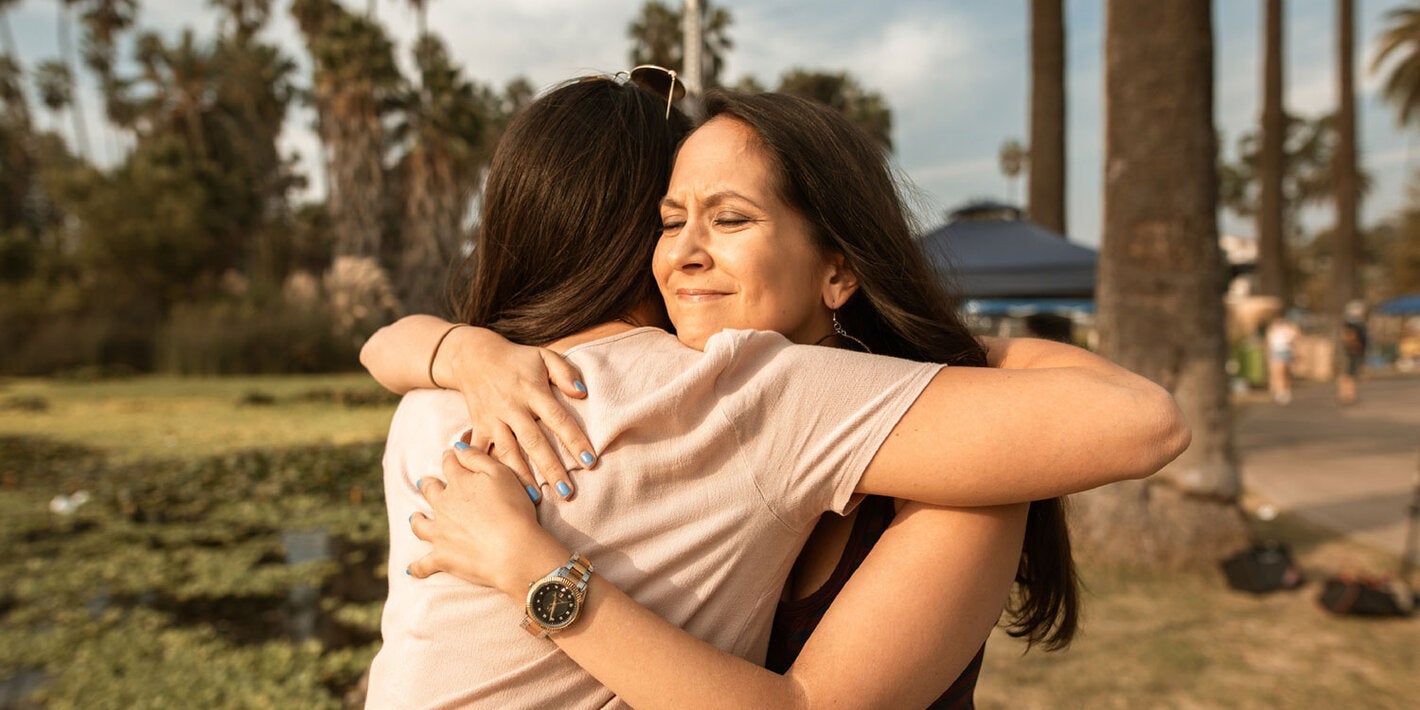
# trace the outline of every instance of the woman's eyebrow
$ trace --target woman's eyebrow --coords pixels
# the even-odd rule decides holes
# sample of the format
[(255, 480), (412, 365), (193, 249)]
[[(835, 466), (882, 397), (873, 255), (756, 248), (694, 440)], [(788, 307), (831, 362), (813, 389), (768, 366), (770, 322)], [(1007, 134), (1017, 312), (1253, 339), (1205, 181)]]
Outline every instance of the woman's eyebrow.
[[(708, 207), (713, 207), (732, 199), (742, 200), (759, 209), (763, 209), (757, 202), (742, 194), (731, 190), (725, 190), (708, 195), (703, 201), (704, 205)], [(661, 201), (661, 207), (675, 209), (685, 209), (685, 205), (675, 198), (668, 196)]]

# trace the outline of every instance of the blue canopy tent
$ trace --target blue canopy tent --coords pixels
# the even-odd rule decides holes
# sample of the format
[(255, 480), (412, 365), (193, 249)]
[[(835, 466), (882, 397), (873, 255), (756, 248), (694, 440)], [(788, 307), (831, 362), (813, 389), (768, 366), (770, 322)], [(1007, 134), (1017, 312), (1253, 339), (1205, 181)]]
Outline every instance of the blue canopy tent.
[(991, 302), (1010, 298), (1010, 304), (999, 309), (1032, 310), (1039, 312), (1063, 312), (1085, 310), (1094, 293), (1097, 259), (1096, 250), (1067, 241), (1063, 236), (1025, 219), (1018, 208), (994, 202), (977, 202), (950, 213), (948, 223), (921, 236), (921, 244), (931, 263), (944, 278), (952, 279), (960, 295), (977, 303), (977, 312), (999, 310)]
[(1420, 293), (1413, 293), (1389, 300), (1376, 307), (1375, 313), (1383, 315), (1399, 316), (1412, 315), (1420, 315)]

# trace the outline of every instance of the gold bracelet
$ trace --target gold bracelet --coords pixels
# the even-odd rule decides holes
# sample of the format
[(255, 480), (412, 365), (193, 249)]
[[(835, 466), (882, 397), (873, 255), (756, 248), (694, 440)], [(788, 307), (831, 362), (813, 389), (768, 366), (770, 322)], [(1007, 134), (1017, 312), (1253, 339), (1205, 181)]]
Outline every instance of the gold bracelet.
[(435, 346), (431, 355), (428, 367), (428, 377), (434, 388), (442, 388), (435, 379), (434, 372), (435, 361), (440, 348), (447, 337), (455, 330), (461, 327), (469, 327), (468, 324), (461, 323), (450, 326), (441, 336)]

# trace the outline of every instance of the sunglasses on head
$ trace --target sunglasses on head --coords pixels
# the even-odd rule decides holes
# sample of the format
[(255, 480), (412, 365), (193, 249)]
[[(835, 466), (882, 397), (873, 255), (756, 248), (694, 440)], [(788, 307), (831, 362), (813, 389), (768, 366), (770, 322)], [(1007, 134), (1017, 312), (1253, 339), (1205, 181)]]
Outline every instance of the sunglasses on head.
[(655, 65), (645, 64), (634, 67), (628, 72), (618, 72), (617, 76), (627, 78), (641, 88), (659, 97), (666, 98), (666, 117), (668, 120), (672, 102), (685, 96), (686, 90), (684, 82), (679, 80), (677, 73), (673, 70)]

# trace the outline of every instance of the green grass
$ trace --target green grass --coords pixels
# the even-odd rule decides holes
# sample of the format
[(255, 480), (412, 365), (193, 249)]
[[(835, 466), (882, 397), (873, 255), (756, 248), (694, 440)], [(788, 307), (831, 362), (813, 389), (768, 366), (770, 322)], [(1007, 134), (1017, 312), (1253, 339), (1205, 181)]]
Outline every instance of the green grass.
[[(381, 389), (365, 374), (310, 376), (267, 376), (204, 378), (148, 376), (90, 382), (31, 379), (0, 380), (0, 434), (39, 436), (98, 449), (119, 464), (148, 459), (198, 460), (208, 456), (257, 447), (280, 447), (320, 443), (336, 445), (384, 439), (396, 400), (377, 396)], [(323, 396), (350, 394), (380, 400), (373, 406), (346, 406), (333, 401), (318, 401)], [(274, 398), (275, 405), (244, 404), (253, 393)], [(42, 412), (22, 405), (39, 400), (47, 405)]]

